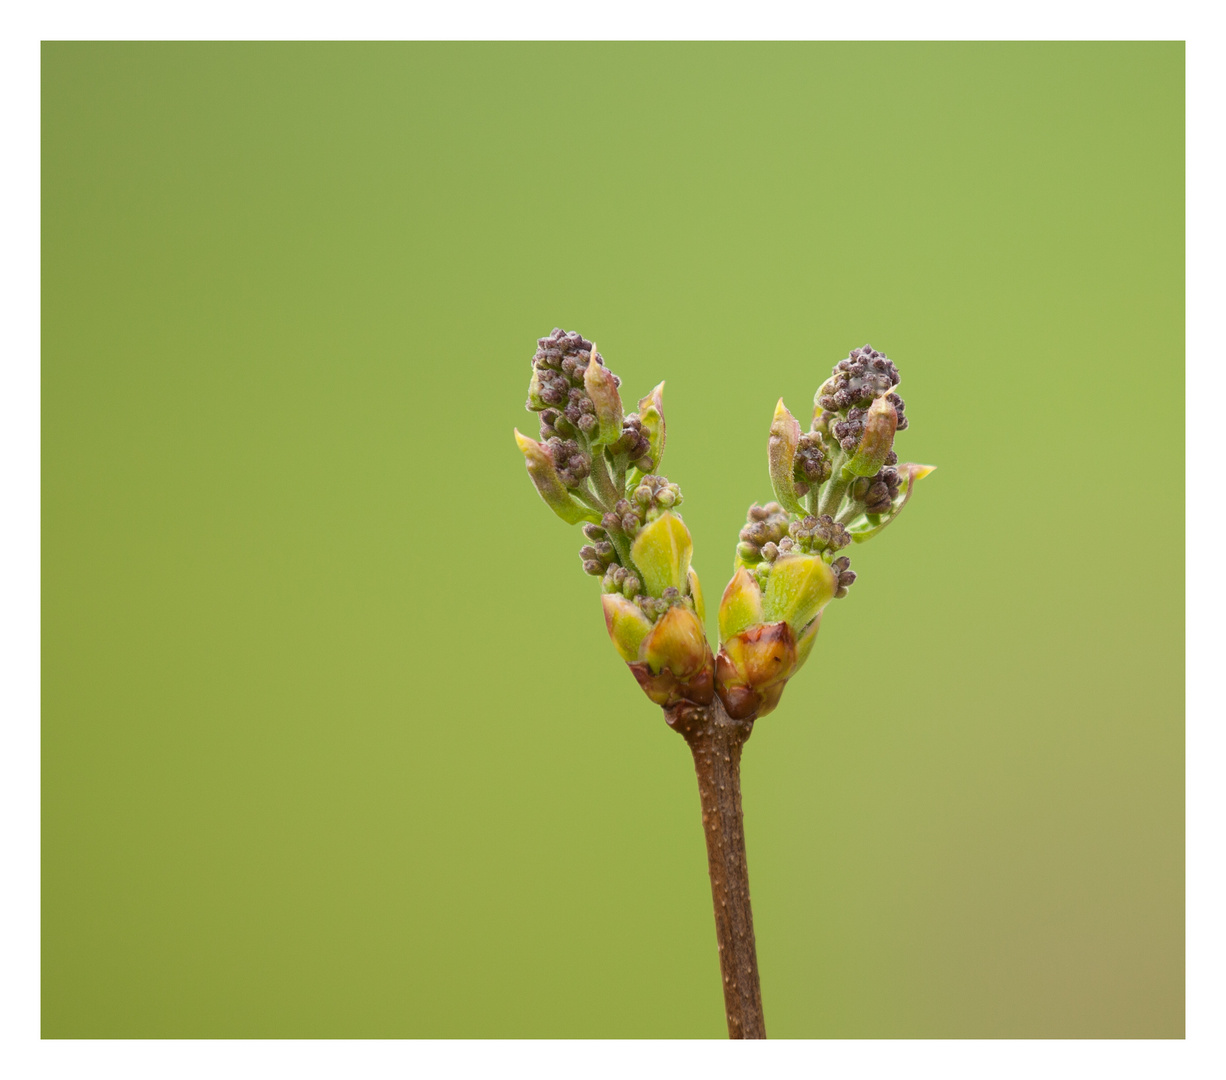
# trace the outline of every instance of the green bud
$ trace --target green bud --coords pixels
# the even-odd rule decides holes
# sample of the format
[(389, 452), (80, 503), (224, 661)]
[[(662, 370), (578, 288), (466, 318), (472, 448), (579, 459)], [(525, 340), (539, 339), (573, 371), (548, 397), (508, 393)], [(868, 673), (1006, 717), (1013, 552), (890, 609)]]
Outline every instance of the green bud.
[(867, 477), (875, 475), (884, 465), (892, 447), (898, 420), (897, 412), (893, 404), (884, 396), (874, 400), (864, 421), (864, 431), (854, 455), (845, 467), (846, 471), (856, 476)]
[(622, 433), (623, 407), (614, 377), (607, 367), (595, 359), (596, 352), (594, 343), (592, 349), (592, 361), (588, 363), (583, 376), (584, 388), (594, 407), (598, 427), (590, 435), (592, 446), (611, 444), (619, 439)]
[(568, 524), (576, 524), (580, 522), (599, 522), (601, 516), (576, 500), (563, 483), (558, 474), (548, 450), (540, 443), (514, 430), (516, 442), (524, 455), (528, 472), (538, 492), (549, 507)]
[(848, 526), (848, 530), (855, 542), (862, 543), (875, 536), (896, 518), (909, 500), (916, 484), (935, 470), (937, 466), (931, 466), (908, 463), (897, 466), (899, 477), (899, 493), (889, 510), (879, 515), (862, 516)]
[(654, 674), (667, 669), (680, 679), (685, 679), (701, 670), (709, 653), (703, 626), (695, 613), (683, 606), (677, 605), (669, 609), (647, 636), (642, 645), (641, 656)]
[(796, 492), (794, 474), (796, 453), (801, 433), (799, 423), (786, 407), (781, 397), (777, 404), (770, 430), (768, 445), (769, 468), (771, 481), (777, 500), (789, 512), (803, 515), (806, 511)]
[(689, 593), (693, 600), (697, 615), (700, 621), (705, 622), (705, 606), (702, 592), (698, 576), (692, 565), (688, 572), (688, 579)]
[(602, 595), (601, 599), (607, 630), (612, 641), (620, 656), (628, 663), (638, 660), (642, 642), (652, 630), (652, 624), (638, 606), (620, 594), (610, 593)]
[(649, 449), (647, 456), (651, 459), (651, 466), (648, 470), (636, 466), (631, 470), (628, 483), (631, 488), (641, 482), (644, 476), (661, 471), (666, 438), (666, 433), (662, 399), (663, 380), (646, 396), (638, 401), (638, 412), (642, 433), (648, 437)]
[(805, 662), (812, 651), (821, 622), (822, 615), (820, 611), (809, 625), (805, 627), (797, 638), (796, 648), (797, 656), (794, 670), (798, 671)]
[(778, 557), (771, 566), (763, 598), (762, 621), (769, 623), (785, 621), (797, 637), (833, 597), (839, 586), (837, 575), (821, 557), (815, 555), (789, 554)]
[(542, 386), (539, 371), (534, 367), (530, 382), (527, 408), (533, 411), (542, 411), (548, 407), (546, 402), (540, 397)]
[(723, 642), (751, 626), (762, 622), (762, 594), (759, 585), (750, 573), (743, 567), (738, 568), (725, 590), (720, 605), (718, 616), (720, 641)]
[(631, 548), (631, 560), (641, 572), (648, 595), (661, 598), (665, 589), (672, 587), (682, 590), (686, 587), (692, 554), (692, 539), (681, 518), (670, 512), (665, 512), (639, 530)]

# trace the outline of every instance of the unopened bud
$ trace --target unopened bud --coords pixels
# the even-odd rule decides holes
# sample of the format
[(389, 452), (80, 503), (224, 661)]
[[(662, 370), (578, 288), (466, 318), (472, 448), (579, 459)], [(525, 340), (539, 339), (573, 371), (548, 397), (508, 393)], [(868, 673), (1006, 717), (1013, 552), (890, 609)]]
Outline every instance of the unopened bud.
[(607, 631), (620, 656), (628, 663), (638, 660), (642, 642), (652, 630), (652, 624), (639, 607), (618, 593), (611, 593), (601, 596)]
[(580, 503), (571, 495), (554, 464), (553, 457), (544, 445), (516, 431), (515, 439), (524, 456), (528, 472), (538, 492), (547, 505), (563, 520), (569, 524), (575, 524), (584, 521), (591, 522), (596, 520), (595, 513)]
[(587, 364), (583, 377), (584, 390), (592, 403), (595, 421), (591, 426), (592, 444), (598, 446), (608, 445), (618, 440), (622, 433), (623, 409), (615, 378), (609, 369), (595, 359), (595, 347), (592, 348), (593, 360)]
[(898, 415), (894, 406), (887, 397), (879, 397), (873, 401), (864, 420), (864, 430), (855, 453), (845, 467), (847, 471), (857, 476), (874, 476), (883, 466), (891, 450), (898, 421)]
[(659, 598), (668, 587), (680, 588), (686, 582), (692, 554), (692, 539), (681, 518), (671, 512), (665, 512), (638, 531), (631, 549), (631, 559), (641, 572), (648, 595)]
[(831, 567), (818, 556), (792, 554), (777, 558), (771, 567), (763, 598), (763, 621), (770, 623), (784, 620), (797, 636), (833, 597), (839, 586), (838, 579)]
[(781, 397), (777, 404), (770, 430), (768, 445), (768, 454), (771, 483), (779, 503), (792, 513), (804, 514), (805, 510), (795, 490), (795, 459), (800, 437), (800, 424), (786, 407)]
[(820, 625), (823, 613), (819, 612), (817, 616), (805, 627), (797, 637), (796, 648), (796, 661), (793, 674), (804, 664), (812, 651)]
[(638, 410), (643, 432), (648, 438), (649, 447), (645, 454), (653, 461), (652, 469), (660, 471), (665, 448), (666, 434), (662, 397), (664, 382), (661, 382), (646, 396), (638, 402)]
[(719, 608), (719, 632), (721, 642), (762, 621), (762, 594), (759, 585), (750, 573), (743, 567), (736, 571), (725, 590)]
[(688, 591), (693, 601), (696, 613), (700, 621), (705, 622), (705, 606), (702, 591), (697, 573), (691, 565), (687, 575)]
[(795, 637), (786, 621), (768, 624), (757, 624), (723, 642), (716, 663), (716, 686), (727, 711), (735, 720), (756, 714), (763, 702), (760, 692), (786, 681), (794, 671), (797, 657)]
[(679, 679), (685, 679), (701, 670), (709, 653), (703, 628), (696, 614), (682, 605), (670, 607), (644, 641), (641, 654), (654, 674), (666, 669)]

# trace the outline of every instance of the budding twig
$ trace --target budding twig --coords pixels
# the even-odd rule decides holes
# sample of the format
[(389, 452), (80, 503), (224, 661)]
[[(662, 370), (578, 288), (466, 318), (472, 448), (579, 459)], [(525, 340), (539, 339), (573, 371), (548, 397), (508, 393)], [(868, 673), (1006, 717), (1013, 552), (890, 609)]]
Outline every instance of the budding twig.
[(893, 439), (908, 426), (894, 363), (867, 344), (838, 362), (815, 396), (812, 424), (806, 433), (780, 398), (768, 435), (768, 472), (776, 501), (751, 505), (735, 551), (734, 572), (720, 603), (718, 654), (705, 639), (702, 589), (692, 565), (692, 540), (678, 512), (682, 492), (660, 472), (665, 446), (663, 382), (638, 402), (638, 413), (625, 414), (615, 377), (592, 342), (575, 333), (557, 330), (537, 343), (526, 408), (540, 415), (541, 443), (516, 433), (531, 479), (545, 503), (568, 524), (582, 524), (587, 542), (578, 550), (584, 572), (600, 579), (606, 628), (614, 646), (649, 699), (663, 708), (668, 724), (684, 736), (692, 752), (700, 790), (729, 1033), (733, 1038), (765, 1038), (744, 844), (739, 765), (742, 748), (756, 722), (776, 708), (786, 685), (809, 658), (827, 605), (846, 596), (857, 577), (842, 549), (873, 537), (897, 517), (931, 466), (898, 463)]

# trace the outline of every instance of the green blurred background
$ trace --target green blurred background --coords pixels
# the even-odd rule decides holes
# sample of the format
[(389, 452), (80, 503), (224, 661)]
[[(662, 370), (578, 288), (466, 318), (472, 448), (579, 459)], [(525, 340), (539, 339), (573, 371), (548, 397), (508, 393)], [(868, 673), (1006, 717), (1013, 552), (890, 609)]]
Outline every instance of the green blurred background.
[(47, 1037), (723, 1037), (725, 1027), (697, 794), (688, 753), (615, 656), (568, 530), (535, 497), (510, 432), (536, 426), (522, 408), (535, 339), (558, 325), (594, 337), (632, 399), (667, 378), (668, 475), (681, 484), (709, 601), (721, 593), (747, 504), (768, 497), (766, 433), (777, 397), (802, 414), (834, 361), (867, 341), (898, 361), (911, 428), (898, 440), (903, 459), (939, 463), (898, 524), (853, 556), (860, 580), (828, 613), (814, 657), (746, 749), (746, 823), (768, 1031), (775, 1037), (1182, 1036), (1184, 1028), (1183, 619), (1183, 44), (1156, 44), (49, 44), (43, 47), (43, 762), (43, 1031)]

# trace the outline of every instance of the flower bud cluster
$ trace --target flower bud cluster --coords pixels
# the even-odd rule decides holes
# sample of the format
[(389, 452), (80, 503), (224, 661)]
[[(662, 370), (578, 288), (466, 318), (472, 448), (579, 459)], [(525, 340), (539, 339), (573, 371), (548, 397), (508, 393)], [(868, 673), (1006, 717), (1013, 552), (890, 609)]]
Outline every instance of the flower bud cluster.
[(866, 514), (882, 514), (890, 510), (900, 491), (900, 476), (897, 468), (887, 466), (871, 477), (859, 477), (849, 489), (849, 496), (858, 503), (862, 503)]
[(789, 517), (778, 502), (769, 502), (764, 505), (754, 504), (749, 508), (746, 525), (740, 532), (740, 541), (737, 548), (737, 558), (745, 564), (755, 564), (763, 559), (763, 550), (766, 545), (776, 545), (788, 535)]
[(828, 515), (808, 515), (802, 519), (792, 521), (788, 527), (789, 536), (780, 541), (774, 554), (769, 550), (776, 545), (765, 545), (762, 554), (767, 561), (773, 562), (777, 555), (797, 552), (807, 554), (838, 551), (852, 542), (852, 537), (846, 528)]
[(670, 482), (665, 477), (656, 475), (646, 475), (632, 493), (632, 499), (636, 507), (636, 513), (642, 514), (644, 520), (681, 505), (683, 498), (678, 485)]
[[(831, 376), (818, 391), (818, 402), (823, 410), (845, 414), (854, 407), (866, 408), (877, 398), (890, 393), (891, 389), (899, 384), (900, 376), (894, 364), (883, 354), (866, 345), (861, 348), (853, 349), (847, 358), (839, 361), (835, 366)], [(906, 427), (902, 399), (893, 394), (891, 401), (898, 413), (898, 430)]]
[[(591, 436), (598, 424), (595, 405), (585, 387), (585, 374), (590, 363), (603, 364), (603, 360), (592, 343), (577, 333), (555, 329), (550, 336), (538, 340), (538, 348), (533, 358), (533, 375), (526, 408), (541, 413), (541, 438), (547, 440), (555, 435), (570, 436), (579, 432)], [(613, 376), (614, 386), (618, 384), (617, 376)]]
[(831, 562), (831, 568), (837, 576), (838, 587), (834, 594), (834, 599), (840, 599), (846, 596), (849, 588), (854, 582), (857, 576), (855, 572), (850, 570), (850, 560), (844, 555)]
[(558, 476), (567, 487), (573, 489), (589, 476), (591, 469), (591, 456), (573, 439), (563, 439), (555, 435), (544, 443), (552, 460)]
[(830, 478), (832, 471), (832, 464), (821, 433), (817, 430), (800, 435), (795, 458), (794, 477), (797, 483), (797, 494), (806, 495), (811, 486), (821, 484)]
[(635, 412), (623, 417), (622, 433), (619, 439), (610, 446), (610, 451), (619, 455), (623, 454), (641, 470), (647, 473), (656, 466), (650, 454), (650, 438), (643, 428), (642, 420)]
[(659, 473), (666, 440), (661, 383), (638, 402), (638, 411), (625, 415), (616, 378), (589, 339), (557, 329), (537, 342), (527, 407), (540, 415), (541, 443), (515, 432), (531, 481), (546, 504), (568, 524), (583, 524), (586, 542), (578, 551), (585, 573), (601, 580), (601, 604), (611, 642), (649, 698), (668, 709), (684, 701), (705, 706), (717, 692), (729, 716), (738, 719), (761, 717), (776, 706), (786, 684), (811, 653), (825, 605), (847, 594), (856, 577), (841, 549), (870, 538), (895, 519), (930, 466), (899, 464), (892, 440), (907, 425), (896, 366), (883, 354), (866, 345), (839, 362), (817, 393), (811, 429), (806, 434), (780, 398), (768, 437), (768, 465), (775, 501), (752, 506), (740, 533), (734, 575), (719, 606), (720, 648), (716, 657), (705, 639), (702, 591), (692, 564), (692, 537), (677, 512), (683, 500), (679, 487)]
[(692, 612), (696, 610), (694, 598), (688, 595), (682, 595), (678, 588), (670, 586), (664, 590), (661, 597), (655, 598), (639, 594), (634, 597), (635, 602), (648, 618), (654, 622), (660, 619), (670, 608), (680, 606)]
[(606, 594), (619, 593), (631, 600), (636, 600), (642, 597), (642, 582), (635, 574), (619, 564), (615, 563), (607, 567), (602, 578), (602, 592)]

